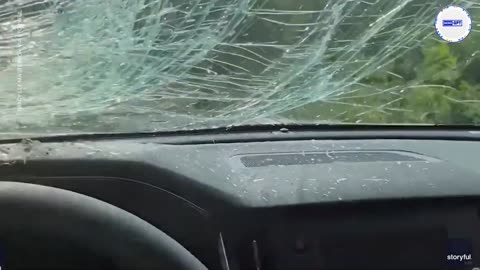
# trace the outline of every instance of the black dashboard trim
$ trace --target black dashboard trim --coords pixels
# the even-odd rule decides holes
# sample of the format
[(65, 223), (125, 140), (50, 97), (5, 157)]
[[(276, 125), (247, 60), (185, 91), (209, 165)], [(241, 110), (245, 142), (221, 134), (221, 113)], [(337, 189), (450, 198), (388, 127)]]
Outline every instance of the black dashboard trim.
[[(55, 142), (96, 141), (130, 139), (139, 139), (151, 142), (152, 139), (158, 143), (163, 144), (181, 145), (200, 144), (231, 143), (271, 141), (314, 140), (327, 140), (331, 139), (340, 140), (375, 139), (400, 139), (433, 140), (480, 141), (480, 126), (456, 125), (380, 125), (358, 124), (333, 124), (311, 125), (289, 124), (291, 125), (250, 125), (204, 129), (169, 131), (126, 133), (88, 133), (56, 134), (50, 135), (31, 133), (20, 133), (14, 138), (0, 139), (0, 144), (19, 143), (26, 137), (43, 142)], [(16, 136), (13, 134), (8, 137)]]

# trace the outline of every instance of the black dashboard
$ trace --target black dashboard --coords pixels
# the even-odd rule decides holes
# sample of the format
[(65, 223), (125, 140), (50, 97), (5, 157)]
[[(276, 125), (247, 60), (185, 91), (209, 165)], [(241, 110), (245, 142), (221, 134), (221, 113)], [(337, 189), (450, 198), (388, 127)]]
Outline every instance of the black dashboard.
[(473, 140), (460, 141), (424, 139), (352, 139), (292, 140), (236, 142), (174, 143), (153, 137), (111, 140), (31, 141), (12, 142), (0, 146), (0, 174), (3, 181), (17, 181), (52, 186), (74, 191), (102, 200), (126, 210), (156, 226), (186, 247), (210, 269), (253, 269), (381, 269), (470, 269), (480, 266), (480, 221), (478, 196), (480, 192), (479, 144)]

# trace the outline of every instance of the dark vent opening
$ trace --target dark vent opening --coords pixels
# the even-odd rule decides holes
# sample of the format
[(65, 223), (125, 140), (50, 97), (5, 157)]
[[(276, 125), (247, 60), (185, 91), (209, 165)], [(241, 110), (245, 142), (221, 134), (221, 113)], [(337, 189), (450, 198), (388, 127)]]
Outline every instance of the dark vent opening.
[(407, 162), (422, 161), (424, 160), (413, 156), (390, 152), (343, 152), (336, 151), (336, 152), (309, 153), (301, 154), (302, 153), (294, 154), (277, 154), (255, 155), (241, 157), (241, 162), (247, 167), (279, 166), (297, 165), (316, 164), (339, 162), (392, 162), (403, 161)]

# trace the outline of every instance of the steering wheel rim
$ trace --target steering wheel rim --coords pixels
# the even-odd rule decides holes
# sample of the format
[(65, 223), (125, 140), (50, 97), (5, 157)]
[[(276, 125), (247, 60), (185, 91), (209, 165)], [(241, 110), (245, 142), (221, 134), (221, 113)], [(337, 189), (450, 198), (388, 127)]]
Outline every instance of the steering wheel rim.
[(133, 214), (100, 200), (74, 192), (57, 188), (33, 184), (14, 182), (0, 182), (0, 211), (1, 215), (0, 234), (7, 233), (13, 229), (16, 231), (27, 230), (31, 232), (53, 234), (77, 243), (93, 250), (99, 254), (110, 256), (120, 269), (167, 269), (190, 270), (208, 270), (203, 264), (179, 243), (157, 228)]

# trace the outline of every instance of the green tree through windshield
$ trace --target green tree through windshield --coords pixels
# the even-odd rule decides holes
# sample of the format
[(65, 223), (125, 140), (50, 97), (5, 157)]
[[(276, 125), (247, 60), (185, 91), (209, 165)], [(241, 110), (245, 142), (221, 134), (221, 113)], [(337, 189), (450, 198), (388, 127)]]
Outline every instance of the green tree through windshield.
[[(457, 44), (449, 44), (434, 35), (424, 41), (401, 57), (397, 58), (383, 69), (361, 80), (366, 89), (352, 93), (348, 93), (331, 102), (316, 102), (287, 113), (304, 120), (327, 115), (331, 118), (341, 122), (366, 123), (462, 124), (478, 124), (480, 120), (480, 59), (479, 54), (480, 35), (478, 30), (474, 30), (466, 40)], [(480, 9), (470, 9), (473, 18), (480, 18)]]
[[(2, 0), (0, 5), (0, 126), (3, 132), (17, 136), (22, 133), (47, 134), (81, 132), (140, 132), (205, 128), (235, 125), (281, 123), (472, 124), (480, 123), (480, 66), (479, 31), (480, 5), (477, 1), (375, 0), (370, 1), (328, 0), (122, 0), (115, 1), (72, 0)], [(473, 21), (472, 33), (463, 41), (455, 44), (442, 41), (435, 33), (434, 20), (440, 9), (451, 4), (463, 6), (469, 11)]]

